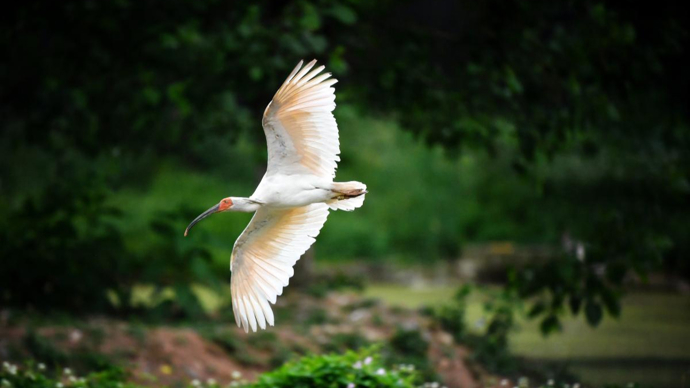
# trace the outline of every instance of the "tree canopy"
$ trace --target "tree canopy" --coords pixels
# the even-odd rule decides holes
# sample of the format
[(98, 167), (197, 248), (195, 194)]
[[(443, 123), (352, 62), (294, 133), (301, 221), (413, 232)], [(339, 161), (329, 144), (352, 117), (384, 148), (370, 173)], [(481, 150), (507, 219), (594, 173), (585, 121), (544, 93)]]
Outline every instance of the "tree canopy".
[[(70, 0), (15, 3), (6, 10), (7, 25), (0, 35), (8, 57), (0, 65), (2, 132), (0, 136), (0, 213), (5, 221), (0, 236), (3, 266), (18, 269), (54, 262), (42, 276), (64, 270), (58, 264), (70, 256), (73, 274), (100, 273), (103, 287), (120, 287), (123, 273), (146, 273), (142, 256), (130, 255), (120, 235), (123, 227), (110, 219), (119, 213), (106, 202), (108, 192), (146, 181), (158, 170), (161, 158), (171, 158), (200, 169), (223, 164), (228, 150), (242, 136), (262, 143), (258, 118), (284, 76), (300, 58), (320, 57), (345, 85), (338, 99), (373, 114), (387, 115), (430, 145), (441, 146), (449, 159), (478, 149), (510, 164), (510, 171), (535, 188), (539, 210), (558, 220), (559, 230), (586, 244), (584, 258), (568, 251), (547, 266), (524, 268), (514, 274), (512, 283), (523, 297), (540, 296), (532, 314), (545, 317), (547, 331), (557, 327), (557, 314), (567, 306), (597, 324), (604, 309), (615, 316), (624, 280), (632, 273), (642, 277), (661, 268), (689, 279), (690, 172), (689, 85), (685, 59), (688, 40), (688, 15), (672, 2), (646, 5), (615, 1), (571, 1), (544, 3), (521, 1), (452, 2), (391, 1), (369, 2), (338, 0), (269, 2), (201, 1), (113, 1)], [(430, 240), (438, 252), (459, 252), (461, 241), (474, 238), (471, 228), (459, 231), (463, 238)], [(15, 287), (4, 297), (19, 303), (39, 303), (40, 295), (17, 297), (30, 282)], [(182, 262), (193, 256), (204, 262), (207, 253), (185, 245), (172, 254)], [(8, 284), (17, 271), (2, 270), (0, 282)], [(165, 236), (173, 235), (163, 220), (153, 226)], [(250, 180), (256, 172), (237, 167), (236, 174)], [(169, 276), (175, 284), (186, 281), (190, 272)], [(65, 291), (87, 296), (90, 285), (76, 292), (65, 283)], [(89, 262), (94, 254), (102, 258), (103, 267)], [(120, 276), (111, 276), (110, 268), (121, 268)], [(257, 163), (239, 161), (250, 170)], [(255, 162), (264, 156), (254, 151)]]

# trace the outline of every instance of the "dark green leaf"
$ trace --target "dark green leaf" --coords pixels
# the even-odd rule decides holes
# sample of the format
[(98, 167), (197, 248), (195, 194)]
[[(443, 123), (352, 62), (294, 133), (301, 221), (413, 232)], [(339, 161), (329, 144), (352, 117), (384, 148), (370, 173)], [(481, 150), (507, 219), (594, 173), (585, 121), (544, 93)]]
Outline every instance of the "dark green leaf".
[(592, 300), (587, 300), (585, 307), (585, 314), (588, 322), (591, 326), (596, 327), (601, 322), (603, 315), (602, 308), (600, 304)]
[(561, 330), (561, 325), (559, 320), (556, 315), (551, 314), (541, 321), (540, 326), (540, 330), (543, 335), (547, 335)]
[(542, 301), (538, 301), (540, 302), (535, 303), (532, 307), (528, 313), (528, 317), (530, 318), (534, 318), (542, 314), (546, 309), (546, 304)]

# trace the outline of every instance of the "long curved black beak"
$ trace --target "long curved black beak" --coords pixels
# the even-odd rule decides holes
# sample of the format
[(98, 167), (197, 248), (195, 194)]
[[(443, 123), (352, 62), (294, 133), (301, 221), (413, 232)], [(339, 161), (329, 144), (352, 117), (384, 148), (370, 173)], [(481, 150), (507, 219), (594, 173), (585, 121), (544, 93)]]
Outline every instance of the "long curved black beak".
[(190, 231), (193, 226), (205, 218), (217, 212), (219, 212), (219, 208), (220, 204), (217, 204), (206, 211), (204, 212), (193, 220), (186, 229), (183, 236), (187, 236), (189, 231)]

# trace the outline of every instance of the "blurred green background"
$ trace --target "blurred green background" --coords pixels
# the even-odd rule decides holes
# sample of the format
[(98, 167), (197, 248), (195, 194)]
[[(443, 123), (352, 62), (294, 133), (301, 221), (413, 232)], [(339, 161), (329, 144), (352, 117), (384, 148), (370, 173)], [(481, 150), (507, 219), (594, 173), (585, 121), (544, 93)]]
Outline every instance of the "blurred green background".
[[(413, 308), (452, 301), (454, 289), (465, 283), (489, 283), (523, 315), (527, 323), (514, 348), (521, 355), (534, 358), (603, 357), (596, 348), (585, 354), (543, 350), (564, 343), (575, 319), (594, 328), (611, 315), (621, 324), (588, 331), (596, 344), (604, 333), (621, 336), (622, 345), (642, 331), (660, 334), (642, 345), (631, 367), (668, 368), (668, 380), (649, 380), (658, 386), (673, 386), (690, 367), (689, 330), (676, 329), (690, 324), (690, 238), (690, 142), (687, 59), (688, 15), (674, 2), (570, 1), (557, 2), (499, 1), (221, 1), (66, 1), (17, 2), (6, 9), (1, 39), (6, 56), (0, 64), (0, 307), (16, 314), (135, 317), (208, 319), (210, 310), (227, 309), (230, 249), (251, 215), (229, 214), (213, 217), (185, 239), (181, 233), (192, 218), (225, 196), (249, 196), (265, 170), (266, 148), (259, 117), (275, 91), (299, 60), (317, 58), (340, 81), (336, 86), (342, 158), (337, 175), (339, 181), (360, 180), (370, 187), (365, 206), (355, 212), (332, 214), (294, 281), (296, 288), (323, 286), (331, 276), (362, 278), (372, 296)], [(675, 311), (685, 311), (674, 328), (633, 326), (643, 316), (652, 321)], [(631, 368), (630, 351), (623, 350), (604, 375)], [(662, 309), (635, 309), (638, 298)], [(420, 303), (412, 302), (424, 289), (432, 295)], [(607, 363), (592, 361), (585, 374)], [(142, 298), (141, 287), (155, 290)]]

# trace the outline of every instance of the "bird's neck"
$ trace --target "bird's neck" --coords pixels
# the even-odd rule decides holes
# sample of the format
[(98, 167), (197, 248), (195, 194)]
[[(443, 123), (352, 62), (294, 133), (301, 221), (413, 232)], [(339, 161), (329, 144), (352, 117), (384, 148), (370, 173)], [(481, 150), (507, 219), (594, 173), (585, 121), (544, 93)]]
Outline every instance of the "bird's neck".
[(232, 210), (242, 212), (255, 212), (261, 207), (261, 203), (250, 199), (251, 198), (239, 197), (231, 197), (233, 204)]

